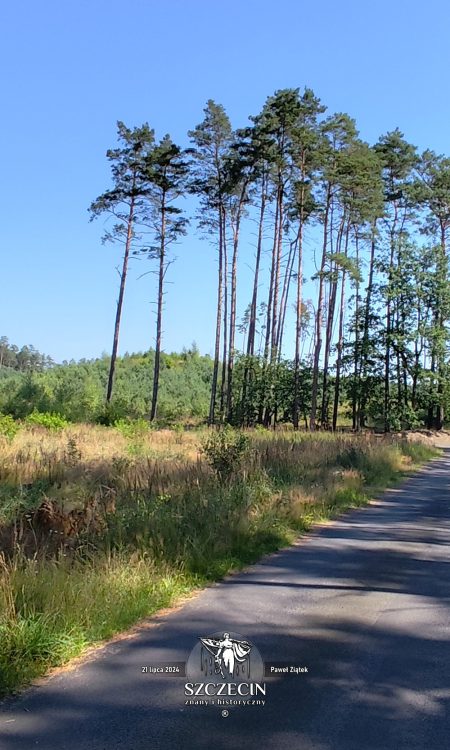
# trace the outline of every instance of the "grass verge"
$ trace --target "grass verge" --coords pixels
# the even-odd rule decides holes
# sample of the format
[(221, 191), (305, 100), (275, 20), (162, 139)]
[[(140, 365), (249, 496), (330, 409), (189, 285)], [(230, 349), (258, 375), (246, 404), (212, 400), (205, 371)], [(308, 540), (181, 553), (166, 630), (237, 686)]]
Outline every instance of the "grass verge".
[(55, 667), (82, 653), (87, 647), (99, 643), (174, 602), (183, 595), (288, 544), (318, 521), (329, 519), (347, 509), (365, 504), (372, 496), (438, 452), (420, 443), (332, 438), (325, 436), (253, 436), (251, 450), (239, 471), (223, 482), (201, 469), (192, 475), (183, 468), (183, 481), (174, 482), (170, 492), (153, 491), (154, 475), (146, 485), (141, 468), (125, 463), (117, 480), (117, 505), (95, 538), (83, 537), (75, 551), (60, 550), (51, 557), (35, 554), (31, 559), (19, 546), (9, 559), (2, 557), (0, 567), (0, 694), (8, 694)]

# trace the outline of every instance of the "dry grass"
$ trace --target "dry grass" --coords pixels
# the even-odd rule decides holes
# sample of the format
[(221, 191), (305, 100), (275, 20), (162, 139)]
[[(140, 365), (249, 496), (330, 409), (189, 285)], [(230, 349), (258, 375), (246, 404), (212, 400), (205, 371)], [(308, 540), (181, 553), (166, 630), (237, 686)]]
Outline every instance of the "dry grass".
[(431, 448), (392, 438), (344, 435), (249, 432), (250, 448), (227, 482), (218, 481), (200, 449), (207, 432), (149, 431), (139, 426), (126, 426), (125, 434), (114, 428), (77, 425), (55, 433), (42, 428), (24, 428), (10, 441), (0, 441), (0, 608), (0, 691), (6, 692), (81, 652), (86, 646), (114, 634), (205, 581), (214, 579), (292, 540), (313, 523), (346, 508), (366, 502), (373, 486), (385, 487), (405, 469), (433, 455)]

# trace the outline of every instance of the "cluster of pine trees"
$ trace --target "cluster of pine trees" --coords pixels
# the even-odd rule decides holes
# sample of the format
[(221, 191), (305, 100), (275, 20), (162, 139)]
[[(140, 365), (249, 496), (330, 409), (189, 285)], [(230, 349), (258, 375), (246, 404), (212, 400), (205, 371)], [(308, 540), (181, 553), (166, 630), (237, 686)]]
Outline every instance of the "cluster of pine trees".
[[(20, 371), (0, 366), (0, 414), (8, 414), (18, 419), (25, 419), (35, 410), (42, 413), (56, 413), (72, 422), (96, 422), (111, 424), (120, 419), (139, 419), (148, 417), (151, 405), (151, 383), (154, 370), (155, 352), (151, 351), (117, 357), (114, 387), (114, 400), (105, 408), (105, 398), (111, 359), (106, 355), (98, 359), (67, 362), (44, 369), (38, 368)], [(212, 370), (212, 359), (207, 356), (201, 356), (195, 344), (179, 353), (162, 353), (160, 361), (161, 372), (158, 405), (158, 426), (185, 423), (195, 424), (204, 420), (208, 410)]]
[(29, 372), (43, 371), (55, 364), (52, 358), (47, 355), (41, 353), (32, 345), (19, 347), (15, 344), (11, 344), (7, 336), (0, 336), (0, 372), (8, 371)]
[[(280, 420), (311, 428), (336, 428), (343, 403), (355, 430), (372, 424), (387, 430), (422, 425), (442, 429), (448, 400), (448, 326), (450, 299), (446, 246), (450, 221), (450, 159), (428, 150), (420, 155), (397, 128), (370, 146), (360, 138), (354, 120), (342, 113), (327, 116), (319, 98), (309, 89), (281, 89), (267, 99), (260, 113), (250, 118), (250, 126), (234, 130), (222, 105), (208, 100), (202, 122), (189, 132), (190, 146), (182, 150), (167, 134), (159, 143), (148, 124), (131, 129), (118, 122), (119, 147), (108, 152), (114, 185), (90, 205), (92, 218), (108, 212), (114, 220), (104, 239), (123, 243), (124, 252), (106, 399), (113, 400), (114, 374), (130, 254), (144, 254), (157, 262), (158, 290), (154, 365), (150, 419), (157, 416), (166, 274), (173, 259), (170, 247), (187, 232), (188, 217), (183, 214), (181, 198), (191, 194), (197, 198), (196, 227), (215, 244), (218, 263), (214, 356), (208, 421), (273, 426)], [(242, 321), (237, 319), (240, 260), (253, 267), (253, 284)], [(295, 309), (293, 358), (285, 359), (287, 315)], [(314, 266), (315, 299), (305, 298), (305, 268)], [(245, 222), (256, 235), (256, 247), (243, 238)], [(243, 334), (243, 347), (237, 349), (237, 333)]]

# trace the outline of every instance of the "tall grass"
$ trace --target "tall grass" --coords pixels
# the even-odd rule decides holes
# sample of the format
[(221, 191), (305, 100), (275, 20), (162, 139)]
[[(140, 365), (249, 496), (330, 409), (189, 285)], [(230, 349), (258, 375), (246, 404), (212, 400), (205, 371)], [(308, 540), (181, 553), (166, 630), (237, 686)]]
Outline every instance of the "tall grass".
[(435, 452), (426, 446), (392, 439), (284, 433), (249, 433), (249, 448), (234, 472), (218, 476), (202, 457), (202, 434), (139, 431), (139, 450), (128, 450), (137, 438), (133, 431), (104, 428), (72, 427), (54, 434), (36, 428), (26, 430), (0, 445), (0, 535), (4, 551), (0, 561), (0, 692), (7, 693), (54, 666), (62, 664), (86, 648), (126, 628), (138, 620), (175, 601), (181, 595), (290, 542), (315, 522), (367, 501), (373, 488), (386, 486), (408, 468), (430, 457)]

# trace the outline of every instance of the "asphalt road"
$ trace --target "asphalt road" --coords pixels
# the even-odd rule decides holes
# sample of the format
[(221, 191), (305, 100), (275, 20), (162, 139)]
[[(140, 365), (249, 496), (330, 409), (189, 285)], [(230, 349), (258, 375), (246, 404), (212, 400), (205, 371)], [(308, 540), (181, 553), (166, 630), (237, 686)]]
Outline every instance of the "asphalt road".
[[(400, 487), (386, 493), (378, 503), (346, 515), (340, 520), (315, 532), (298, 544), (209, 589), (128, 640), (109, 644), (77, 669), (57, 675), (2, 706), (0, 713), (0, 747), (4, 750), (116, 750), (153, 750), (218, 748), (280, 750), (418, 750), (449, 747), (450, 727), (450, 450)], [(266, 705), (230, 708), (226, 718), (216, 706), (185, 706), (183, 676), (142, 674), (141, 666), (186, 660), (198, 637), (225, 630), (240, 632), (256, 645), (265, 660), (308, 666), (308, 673), (267, 679)]]

